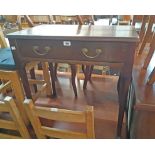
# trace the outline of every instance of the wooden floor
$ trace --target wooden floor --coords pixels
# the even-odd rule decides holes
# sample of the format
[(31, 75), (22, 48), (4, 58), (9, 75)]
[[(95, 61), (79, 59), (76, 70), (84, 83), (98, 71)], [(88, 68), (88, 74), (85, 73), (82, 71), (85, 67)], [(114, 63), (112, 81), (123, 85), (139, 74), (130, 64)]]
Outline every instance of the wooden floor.
[[(76, 100), (74, 96), (71, 83), (69, 76), (59, 76), (56, 84), (58, 95), (58, 99), (52, 99), (44, 97), (40, 97), (36, 102), (37, 105), (46, 106), (58, 106), (70, 109), (83, 109), (86, 104), (94, 106), (95, 112), (95, 130), (96, 138), (107, 139), (116, 137), (116, 129), (118, 113), (118, 98), (116, 88), (118, 77), (116, 76), (111, 76), (107, 75), (102, 78), (93, 78), (92, 83), (88, 83), (87, 91), (83, 91), (82, 86), (83, 84), (83, 80), (77, 80), (78, 96)], [(150, 104), (155, 104), (155, 84), (152, 86), (145, 85), (149, 74), (153, 67), (155, 60), (155, 55), (151, 62), (147, 71), (141, 69), (146, 56), (147, 52), (144, 52), (142, 56), (135, 56), (135, 62), (133, 72), (134, 81), (135, 85), (137, 100), (137, 104), (143, 103)], [(151, 112), (141, 111), (135, 111), (132, 132), (132, 138), (155, 138), (155, 113)], [(125, 133), (123, 126), (122, 139)]]

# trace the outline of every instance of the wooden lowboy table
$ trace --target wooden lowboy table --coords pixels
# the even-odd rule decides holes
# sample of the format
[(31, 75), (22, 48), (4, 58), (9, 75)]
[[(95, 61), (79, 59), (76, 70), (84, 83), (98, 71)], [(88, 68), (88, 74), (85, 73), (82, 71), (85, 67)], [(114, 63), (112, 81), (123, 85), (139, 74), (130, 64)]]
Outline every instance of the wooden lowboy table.
[[(135, 50), (136, 44), (139, 40), (139, 36), (138, 36), (134, 27), (130, 26), (105, 26), (85, 25), (81, 26), (77, 25), (42, 25), (20, 31), (12, 33), (7, 35), (14, 57), (25, 91), (27, 98), (32, 98), (26, 74), (24, 67), (27, 62), (37, 60), (42, 61), (46, 61), (50, 62), (49, 65), (53, 62), (62, 62), (74, 64), (102, 64), (106, 63), (110, 65), (119, 65), (121, 69), (119, 78), (117, 86), (119, 102), (119, 109), (117, 129), (117, 137), (121, 137), (121, 132), (124, 114), (126, 112), (128, 96), (128, 91), (131, 85), (132, 77), (132, 70)], [(53, 94), (56, 95), (55, 84), (56, 83), (52, 82)]]

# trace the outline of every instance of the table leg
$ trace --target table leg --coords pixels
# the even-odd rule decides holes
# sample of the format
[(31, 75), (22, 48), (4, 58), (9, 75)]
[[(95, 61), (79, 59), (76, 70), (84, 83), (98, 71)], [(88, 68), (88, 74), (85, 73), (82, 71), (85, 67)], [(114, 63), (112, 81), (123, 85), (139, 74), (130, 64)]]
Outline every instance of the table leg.
[(53, 92), (52, 97), (56, 97), (57, 96), (55, 83), (55, 79), (54, 70), (53, 63), (51, 62), (50, 61), (49, 66), (50, 74), (52, 82), (52, 88)]
[(57, 75), (57, 73), (58, 63), (55, 63), (54, 66), (54, 71), (55, 81), (57, 81), (58, 80)]
[(25, 66), (25, 64), (21, 64), (19, 70), (20, 78), (21, 76), (21, 81), (22, 81), (25, 92), (27, 98), (32, 99), (32, 96), (29, 84), (26, 71)]
[(89, 75), (89, 81), (92, 82), (91, 80), (91, 76), (93, 71), (94, 65), (92, 65), (90, 66)]
[(84, 79), (83, 89), (86, 89), (87, 85), (87, 83), (89, 80), (90, 66), (86, 65), (85, 71), (84, 74), (85, 78)]
[(125, 78), (120, 75), (118, 82), (118, 86), (117, 87), (118, 91), (119, 105), (119, 112), (118, 117), (117, 132), (117, 137), (119, 137), (120, 139), (121, 135), (122, 127), (124, 115), (126, 109), (127, 101), (128, 90), (131, 82), (131, 79), (129, 78)]

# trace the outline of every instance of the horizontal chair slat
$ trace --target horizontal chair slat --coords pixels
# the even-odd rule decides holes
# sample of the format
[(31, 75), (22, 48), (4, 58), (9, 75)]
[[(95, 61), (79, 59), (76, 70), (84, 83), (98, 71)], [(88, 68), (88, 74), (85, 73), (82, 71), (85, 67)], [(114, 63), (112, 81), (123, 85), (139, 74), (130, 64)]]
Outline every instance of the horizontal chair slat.
[(4, 120), (0, 119), (0, 128), (9, 129), (16, 130), (17, 128), (14, 122), (12, 121)]
[(46, 82), (44, 80), (40, 80), (32, 79), (28, 79), (29, 83), (32, 84), (44, 84)]
[(49, 128), (49, 127), (42, 126), (41, 129), (42, 129), (41, 133), (47, 136), (55, 138), (56, 136), (56, 138), (69, 139), (78, 139), (76, 138), (81, 139), (85, 139), (86, 138), (86, 134), (75, 132), (64, 130), (57, 129), (53, 128)]
[(18, 73), (15, 71), (10, 71), (4, 70), (0, 70), (1, 74), (0, 75), (0, 79), (9, 80), (10, 80), (10, 77), (12, 77), (16, 74)]
[(21, 139), (21, 137), (17, 136), (11, 135), (0, 133), (0, 139)]
[(84, 123), (86, 121), (85, 118), (85, 113), (80, 111), (75, 111), (63, 109), (51, 108), (38, 107), (34, 109), (36, 113), (36, 115), (39, 115), (37, 116), (42, 117), (48, 119), (60, 121), (71, 122)]

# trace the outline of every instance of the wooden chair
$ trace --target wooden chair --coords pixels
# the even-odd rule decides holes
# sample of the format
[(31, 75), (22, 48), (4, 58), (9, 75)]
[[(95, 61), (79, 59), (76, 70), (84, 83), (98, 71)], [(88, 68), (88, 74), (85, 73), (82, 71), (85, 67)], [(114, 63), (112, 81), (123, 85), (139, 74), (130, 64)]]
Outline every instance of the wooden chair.
[(133, 15), (133, 17), (131, 21), (131, 22), (134, 27), (136, 23), (142, 22), (143, 16), (144, 15)]
[[(8, 97), (5, 97), (4, 101), (0, 101), (0, 139), (11, 139), (22, 138), (26, 138), (24, 139), (30, 138), (29, 132), (28, 131), (20, 114), (19, 110), (16, 105), (12, 97), (6, 96)], [(6, 117), (6, 114), (9, 114), (9, 116)], [(5, 85), (6, 88), (8, 86), (6, 85)], [(3, 91), (4, 89), (4, 87), (3, 86)], [(17, 133), (14, 133), (15, 132)]]
[[(15, 96), (17, 100), (17, 106), (19, 109), (21, 113), (22, 117), (26, 124), (29, 122), (26, 115), (25, 114), (23, 106), (21, 103), (24, 101), (24, 94), (20, 78), (17, 71), (16, 70), (16, 66), (13, 57), (11, 49), (7, 47), (7, 44), (4, 38), (4, 36), (2, 31), (0, 28), (0, 46), (1, 44), (0, 53), (0, 76), (1, 84), (3, 80), (5, 81), (9, 81), (9, 79), (12, 83), (11, 87), (12, 86), (14, 93)], [(33, 101), (34, 100), (36, 100), (43, 90), (46, 90), (46, 94), (49, 95), (51, 95), (51, 85), (50, 78), (48, 70), (48, 65), (47, 63), (43, 63), (43, 70), (44, 80), (36, 80), (35, 78), (35, 74), (34, 67), (38, 64), (37, 60), (36, 62), (31, 62), (27, 64), (25, 69), (28, 71), (30, 71), (31, 78), (29, 80), (30, 85), (33, 85), (34, 89)], [(40, 90), (38, 90), (36, 84), (42, 84), (42, 86)]]
[(138, 54), (142, 54), (143, 51), (145, 47), (146, 43), (150, 43), (150, 42), (152, 38), (153, 33), (152, 30), (153, 25), (155, 21), (155, 16), (154, 15), (150, 15), (152, 16), (149, 16), (148, 25), (147, 30), (146, 28), (145, 34), (143, 34), (142, 40), (140, 46), (139, 47)]
[[(94, 117), (93, 108), (92, 106), (88, 106), (86, 110), (87, 111), (75, 111), (63, 109), (53, 108), (38, 107), (33, 104), (32, 100), (27, 99), (24, 101), (24, 105), (28, 116), (30, 120), (36, 134), (37, 138), (48, 138), (46, 137), (55, 138), (61, 138), (65, 139), (66, 138), (71, 139), (80, 138), (95, 138), (94, 129)], [(67, 126), (68, 123), (81, 124), (81, 123), (85, 125), (85, 132), (73, 131), (68, 130), (66, 126)], [(42, 125), (39, 118), (42, 118), (50, 120), (54, 120), (53, 125), (52, 127)], [(54, 125), (55, 122), (58, 122), (56, 121), (65, 122), (65, 130), (59, 128), (55, 128)]]
[(148, 66), (151, 60), (155, 50), (155, 32), (154, 32), (151, 40), (150, 47), (149, 51), (146, 58), (145, 59), (143, 67), (143, 69), (147, 69)]

